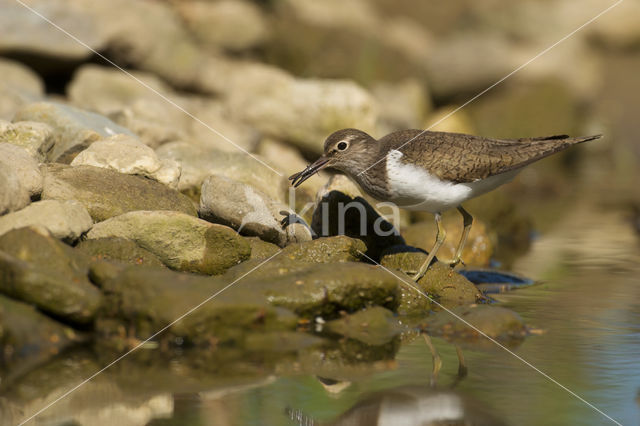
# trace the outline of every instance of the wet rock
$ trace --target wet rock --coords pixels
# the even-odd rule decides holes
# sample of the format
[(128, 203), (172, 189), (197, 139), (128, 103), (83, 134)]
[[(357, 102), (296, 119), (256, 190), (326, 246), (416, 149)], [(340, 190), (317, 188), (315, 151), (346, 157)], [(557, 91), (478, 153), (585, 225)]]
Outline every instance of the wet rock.
[(174, 7), (190, 31), (201, 44), (210, 49), (220, 48), (235, 51), (250, 49), (264, 43), (268, 35), (268, 30), (266, 18), (258, 6), (247, 1), (233, 0), (227, 0), (215, 2), (196, 0), (176, 3)]
[(70, 200), (77, 200), (86, 207), (94, 221), (98, 222), (130, 211), (143, 210), (170, 210), (196, 216), (196, 210), (192, 203), (187, 197), (164, 185), (141, 177), (123, 174), (107, 169), (89, 166), (82, 166), (72, 167), (59, 164), (48, 164), (43, 167), (44, 187), (42, 194), (42, 199)]
[(377, 346), (387, 343), (402, 332), (403, 328), (392, 312), (382, 307), (376, 306), (343, 317), (329, 322), (325, 326), (327, 330), (350, 338), (355, 339), (367, 344)]
[(257, 236), (264, 240), (278, 245), (282, 247), (292, 242), (311, 241), (311, 232), (305, 223), (293, 223), (283, 226), (282, 221), (285, 217), (295, 214), (286, 205), (273, 200), (269, 196), (249, 185), (244, 184), (222, 176), (213, 175), (206, 178), (202, 186), (199, 213), (200, 217), (208, 221), (220, 223), (231, 227), (246, 235)]
[(250, 245), (233, 230), (225, 226), (210, 223), (183, 213), (168, 211), (134, 211), (117, 216), (95, 225), (86, 236), (90, 239), (114, 237), (127, 238), (154, 254), (172, 269), (209, 274), (220, 274), (230, 267), (250, 257)]
[(70, 164), (74, 166), (86, 165), (110, 169), (125, 174), (141, 175), (160, 182), (173, 188), (177, 188), (181, 170), (179, 164), (172, 160), (159, 160), (155, 152), (149, 147), (131, 136), (119, 134), (104, 140), (94, 142), (85, 150), (79, 153)]
[(111, 237), (100, 238), (81, 241), (74, 249), (88, 256), (93, 260), (111, 260), (136, 265), (140, 265), (165, 268), (165, 265), (153, 253), (139, 246), (134, 242), (125, 238)]
[(52, 138), (55, 144), (48, 154), (47, 160), (51, 162), (70, 163), (77, 153), (85, 149), (93, 142), (116, 134), (125, 134), (136, 137), (131, 131), (118, 125), (106, 117), (70, 106), (55, 102), (41, 102), (28, 105), (20, 109), (16, 114), (13, 121), (34, 121), (48, 124), (53, 130)]
[(0, 294), (0, 346), (2, 350), (0, 357), (0, 369), (10, 371), (13, 377), (33, 366), (57, 354), (80, 339), (72, 329), (57, 322), (37, 311), (34, 307), (8, 298)]
[(18, 62), (0, 58), (0, 73), (3, 77), (0, 83), (0, 119), (10, 120), (21, 106), (38, 100), (44, 96), (44, 84), (38, 75), (29, 68)]
[(524, 338), (527, 332), (524, 322), (518, 314), (506, 308), (486, 305), (473, 305), (466, 307), (459, 307), (452, 309), (452, 313), (442, 311), (428, 318), (427, 330), (430, 335), (440, 336), (448, 340), (467, 342), (477, 341), (491, 343), (476, 330), (458, 319), (453, 314), (463, 319), (488, 336), (503, 341), (516, 340)]
[[(377, 267), (355, 262), (322, 263), (318, 264), (291, 260), (284, 256), (279, 255), (253, 271), (243, 281), (243, 288), (262, 288), (271, 304), (287, 308), (305, 318), (314, 318), (318, 316), (329, 319), (337, 317), (340, 311), (353, 312), (369, 306), (381, 306), (393, 310), (397, 308), (399, 301), (399, 289), (396, 277)], [(225, 277), (229, 280), (238, 279), (261, 263), (257, 260), (251, 260), (229, 270)]]
[[(183, 337), (188, 343), (197, 345), (214, 343), (225, 344), (231, 342), (241, 344), (246, 334), (261, 331), (294, 330), (297, 320), (290, 312), (271, 307), (259, 286), (246, 286), (246, 279), (220, 293), (224, 287), (230, 284), (228, 280), (216, 277), (205, 277), (163, 270), (140, 267), (129, 267), (115, 277), (98, 282), (106, 295), (106, 301), (101, 320), (97, 324), (98, 332), (104, 335), (118, 336), (118, 324), (123, 324), (133, 329), (137, 338), (146, 338), (200, 304), (199, 308), (170, 326), (165, 337), (171, 340), (175, 337)], [(220, 291), (217, 297), (211, 297)]]
[[(462, 253), (462, 260), (466, 265), (483, 266), (488, 266), (493, 252), (495, 237), (491, 235), (482, 221), (478, 219), (474, 219), (470, 233)], [(454, 256), (463, 231), (462, 218), (456, 210), (455, 214), (446, 214), (442, 220), (446, 231), (446, 239), (436, 256), (444, 262), (452, 260)], [(403, 235), (408, 245), (420, 248), (427, 251), (431, 249), (436, 239), (437, 228), (433, 219), (410, 225), (403, 229)]]
[(53, 237), (69, 241), (76, 241), (82, 234), (90, 229), (93, 224), (91, 217), (84, 206), (80, 203), (74, 200), (61, 201), (55, 200), (42, 200), (31, 204), (23, 209), (0, 217), (0, 236), (10, 230), (30, 226), (40, 226), (48, 230)]
[(14, 123), (4, 122), (0, 122), (0, 143), (9, 143), (24, 148), (37, 162), (44, 162), (54, 143), (52, 136), (53, 130), (50, 126), (44, 123), (26, 121), (22, 121)]
[(267, 259), (276, 254), (280, 249), (277, 245), (262, 240), (258, 237), (245, 237), (245, 239), (249, 244), (251, 248), (251, 254), (250, 259), (254, 259), (263, 260)]
[(343, 262), (353, 262), (361, 260), (366, 249), (365, 244), (360, 240), (343, 236), (337, 236), (333, 237), (325, 237), (302, 243), (291, 244), (284, 249), (281, 255), (289, 259), (304, 262), (322, 263)]
[(288, 184), (284, 176), (278, 175), (267, 167), (246, 154), (240, 153), (228, 153), (212, 148), (197, 146), (184, 142), (177, 142), (164, 145), (156, 150), (159, 158), (175, 160), (182, 166), (182, 173), (178, 186), (179, 191), (199, 194), (202, 184), (206, 177), (213, 174), (223, 176), (254, 187), (263, 192), (271, 198), (277, 201), (284, 202), (286, 198)]
[[(400, 274), (398, 278), (402, 280), (402, 303), (398, 311), (406, 315), (423, 314), (431, 309), (434, 300), (446, 306), (451, 306), (474, 303), (482, 296), (474, 285), (463, 276), (453, 270), (447, 265), (437, 261), (432, 263), (426, 274), (416, 283), (408, 276)], [(389, 248), (385, 251), (380, 262), (382, 266), (392, 270), (405, 271), (415, 273), (428, 256), (425, 252), (410, 246), (398, 246)], [(423, 294), (418, 293), (412, 286), (420, 290)]]
[(17, 176), (21, 186), (23, 186), (31, 197), (39, 195), (42, 191), (43, 179), (40, 171), (38, 162), (32, 157), (31, 157), (26, 149), (9, 143), (0, 143), (0, 167), (13, 172)]
[(46, 231), (34, 228), (22, 228), (8, 232), (0, 237), (0, 291), (12, 297), (34, 304), (40, 309), (62, 319), (75, 323), (89, 323), (94, 317), (102, 304), (102, 297), (99, 291), (88, 281), (86, 260), (70, 247), (50, 236)]
[(318, 194), (311, 226), (316, 235), (322, 237), (327, 236), (344, 235), (362, 240), (367, 247), (366, 255), (375, 260), (379, 259), (381, 252), (387, 247), (404, 243), (403, 239), (393, 225), (385, 219), (363, 198), (355, 185), (345, 175), (334, 175)]

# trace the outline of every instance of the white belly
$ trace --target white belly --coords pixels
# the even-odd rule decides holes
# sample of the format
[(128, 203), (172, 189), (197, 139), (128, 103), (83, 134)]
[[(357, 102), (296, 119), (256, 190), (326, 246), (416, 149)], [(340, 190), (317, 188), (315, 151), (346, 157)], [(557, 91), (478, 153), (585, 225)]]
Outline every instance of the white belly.
[(511, 181), (520, 170), (515, 170), (490, 177), (486, 179), (464, 183), (454, 183), (443, 181), (419, 167), (403, 163), (399, 160), (403, 155), (400, 151), (392, 150), (387, 157), (387, 176), (392, 197), (390, 201), (405, 209), (419, 211), (427, 211), (433, 213), (443, 212), (456, 207), (465, 201), (490, 191), (505, 183)]

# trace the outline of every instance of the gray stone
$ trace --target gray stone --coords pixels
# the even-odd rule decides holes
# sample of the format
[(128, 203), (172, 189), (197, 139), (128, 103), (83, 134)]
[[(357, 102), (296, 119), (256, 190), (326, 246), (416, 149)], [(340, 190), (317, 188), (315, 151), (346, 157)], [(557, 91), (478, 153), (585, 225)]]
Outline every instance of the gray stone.
[(212, 49), (221, 48), (236, 51), (249, 49), (264, 44), (268, 35), (268, 26), (265, 15), (258, 6), (248, 1), (236, 0), (226, 0), (214, 2), (195, 0), (197, 1), (180, 2), (175, 4), (176, 9), (186, 26), (201, 44), (206, 48)]
[(104, 140), (94, 142), (85, 150), (79, 153), (70, 164), (74, 166), (85, 165), (110, 169), (125, 174), (132, 174), (144, 176), (160, 182), (176, 189), (182, 169), (174, 160), (160, 160), (152, 149), (141, 142), (137, 139), (127, 135), (119, 134)]
[(0, 188), (3, 188), (0, 192), (0, 214), (4, 214), (10, 212), (23, 208), (30, 203), (30, 196), (28, 191), (21, 183), (17, 174), (9, 168), (0, 163)]
[(54, 238), (63, 239), (69, 241), (75, 241), (85, 232), (89, 230), (93, 224), (91, 217), (84, 206), (80, 203), (74, 200), (63, 201), (53, 200), (42, 200), (31, 204), (23, 209), (0, 217), (0, 235), (14, 229), (30, 226), (41, 226), (48, 230)]
[(102, 304), (102, 294), (88, 281), (86, 259), (70, 247), (54, 238), (41, 228), (22, 228), (5, 233), (0, 238), (0, 291), (12, 297), (34, 304), (42, 310), (74, 323), (90, 323)]
[(207, 176), (214, 174), (226, 177), (254, 187), (258, 189), (276, 201), (285, 202), (288, 189), (288, 182), (284, 176), (279, 175), (247, 154), (225, 152), (209, 147), (197, 146), (184, 142), (176, 142), (163, 145), (155, 151), (160, 159), (176, 160), (181, 166), (182, 172), (178, 186), (178, 190), (199, 194), (203, 182)]
[(54, 141), (52, 137), (53, 133), (53, 129), (48, 125), (44, 123), (26, 121), (22, 121), (14, 123), (0, 121), (0, 143), (6, 142), (26, 149), (29, 154), (39, 162), (44, 162), (49, 152), (53, 147)]
[(9, 143), (4, 143), (0, 142), (0, 167), (15, 173), (18, 178), (20, 183), (28, 192), (30, 196), (37, 196), (42, 192), (43, 184), (43, 178), (39, 168), (39, 164), (29, 153), (26, 149)]
[(117, 237), (130, 239), (143, 248), (153, 253), (172, 269), (210, 274), (218, 274), (250, 257), (250, 245), (232, 229), (225, 226), (210, 223), (183, 213), (168, 211), (135, 211), (118, 216), (96, 224), (87, 235), (89, 239)]
[(98, 222), (130, 211), (143, 210), (169, 210), (182, 212), (194, 216), (198, 213), (189, 199), (175, 190), (157, 182), (137, 176), (122, 174), (111, 170), (89, 166), (81, 166), (73, 167), (60, 164), (43, 165), (44, 185), (41, 199), (76, 200), (80, 202), (86, 207), (94, 221)]
[(0, 74), (2, 78), (0, 82), (0, 120), (5, 119), (10, 120), (18, 109), (24, 105), (41, 99), (44, 95), (44, 84), (38, 75), (30, 69), (18, 62), (0, 58)]
[(97, 140), (117, 134), (126, 134), (135, 137), (132, 132), (103, 116), (67, 105), (55, 102), (41, 102), (24, 106), (16, 114), (13, 121), (35, 121), (44, 123), (52, 126), (54, 145), (48, 156), (48, 161), (55, 162), (69, 163), (78, 152), (84, 149)]
[(272, 199), (261, 191), (249, 185), (238, 182), (223, 176), (213, 175), (206, 178), (202, 186), (199, 213), (200, 217), (210, 221), (224, 224), (233, 228), (246, 235), (257, 236), (264, 240), (278, 245), (282, 247), (292, 242), (298, 242), (311, 240), (311, 231), (304, 223), (289, 223), (287, 227), (282, 224), (283, 219), (295, 213), (288, 206)]

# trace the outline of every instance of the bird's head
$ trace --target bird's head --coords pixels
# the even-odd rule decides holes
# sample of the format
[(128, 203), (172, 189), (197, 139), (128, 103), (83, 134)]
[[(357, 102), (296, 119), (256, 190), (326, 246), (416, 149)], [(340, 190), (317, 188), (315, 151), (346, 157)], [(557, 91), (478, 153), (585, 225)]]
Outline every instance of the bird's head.
[(377, 150), (375, 149), (377, 142), (374, 138), (362, 131), (355, 129), (343, 129), (333, 133), (325, 140), (324, 147), (324, 152), (321, 157), (302, 171), (289, 177), (295, 187), (299, 186), (303, 182), (319, 171), (326, 168), (331, 168), (339, 170), (345, 173), (353, 175), (366, 168), (376, 158)]

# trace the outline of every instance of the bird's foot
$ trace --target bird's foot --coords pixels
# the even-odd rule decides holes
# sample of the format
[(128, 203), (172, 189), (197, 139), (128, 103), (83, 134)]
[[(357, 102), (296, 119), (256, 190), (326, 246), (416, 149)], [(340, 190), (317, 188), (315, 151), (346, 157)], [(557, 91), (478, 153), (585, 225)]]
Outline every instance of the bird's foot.
[(467, 266), (465, 262), (460, 258), (455, 258), (457, 259), (454, 259), (449, 262), (448, 261), (449, 266), (453, 269), (460, 264), (461, 265), (464, 267), (466, 267)]

